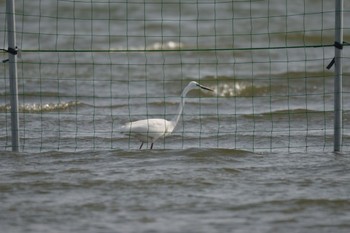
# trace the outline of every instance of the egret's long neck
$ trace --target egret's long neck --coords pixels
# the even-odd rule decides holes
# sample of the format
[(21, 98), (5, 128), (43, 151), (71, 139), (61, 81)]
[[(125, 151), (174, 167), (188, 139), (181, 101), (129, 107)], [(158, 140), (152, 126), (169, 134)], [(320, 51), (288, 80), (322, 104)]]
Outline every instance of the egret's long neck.
[(180, 97), (180, 103), (178, 108), (178, 112), (176, 116), (172, 119), (172, 121), (174, 125), (175, 126), (178, 122), (182, 114), (185, 103), (185, 98), (189, 90), (186, 88), (185, 88), (182, 93)]

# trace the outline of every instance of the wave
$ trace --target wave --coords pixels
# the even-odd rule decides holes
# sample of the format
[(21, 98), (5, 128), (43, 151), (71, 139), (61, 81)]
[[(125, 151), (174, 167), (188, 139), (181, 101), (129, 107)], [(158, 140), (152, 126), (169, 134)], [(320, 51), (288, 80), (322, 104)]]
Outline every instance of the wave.
[[(40, 104), (36, 103), (28, 104), (24, 104), (19, 106), (19, 110), (20, 112), (33, 113), (50, 112), (59, 111), (63, 111), (76, 108), (78, 106), (84, 104), (78, 101), (68, 101), (70, 102), (52, 103)], [(8, 104), (5, 105), (0, 105), (0, 112), (10, 112), (12, 107)]]
[(242, 97), (250, 97), (258, 95), (262, 95), (267, 94), (270, 88), (267, 86), (256, 86), (251, 84), (251, 83), (240, 81), (241, 82), (224, 83), (220, 83), (214, 87), (214, 91), (218, 96), (223, 97), (235, 97), (233, 96)]
[(243, 116), (247, 118), (267, 117), (276, 116), (299, 116), (303, 118), (305, 118), (305, 116), (318, 115), (325, 116), (333, 113), (333, 111), (329, 110), (316, 110), (304, 108), (296, 108), (294, 109), (285, 109), (277, 110), (266, 112), (250, 114), (244, 114)]
[(255, 97), (271, 95), (272, 96), (284, 96), (288, 95), (295, 96), (311, 94), (319, 95), (323, 94), (332, 93), (331, 82), (332, 73), (326, 71), (318, 72), (296, 72), (293, 71), (289, 72), (274, 74), (261, 74), (253, 77), (247, 76), (240, 77), (221, 75), (209, 75), (203, 77), (198, 81), (215, 90), (215, 94), (220, 97)]
[(167, 42), (156, 42), (148, 46), (137, 46), (125, 47), (121, 47), (111, 48), (111, 50), (122, 50), (120, 51), (127, 50), (176, 50), (180, 49), (184, 47), (184, 44), (180, 42), (169, 41)]

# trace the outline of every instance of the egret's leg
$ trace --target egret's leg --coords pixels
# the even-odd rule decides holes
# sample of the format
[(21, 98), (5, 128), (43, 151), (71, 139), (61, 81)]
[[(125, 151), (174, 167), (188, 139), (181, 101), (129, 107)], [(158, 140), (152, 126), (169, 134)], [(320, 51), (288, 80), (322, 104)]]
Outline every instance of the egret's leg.
[(140, 147), (138, 148), (141, 149), (143, 145), (143, 142), (142, 142)]
[(150, 149), (153, 149), (153, 143), (151, 143), (151, 145)]

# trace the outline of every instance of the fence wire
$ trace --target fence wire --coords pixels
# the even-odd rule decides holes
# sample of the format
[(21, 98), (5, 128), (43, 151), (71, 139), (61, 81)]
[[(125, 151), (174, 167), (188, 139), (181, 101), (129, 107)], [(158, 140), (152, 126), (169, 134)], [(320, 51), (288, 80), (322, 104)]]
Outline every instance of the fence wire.
[[(58, 1), (16, 0), (17, 39), (18, 47), (23, 51), (18, 63), (21, 150), (36, 151), (58, 150), (65, 151), (113, 149), (137, 149), (141, 145), (138, 140), (121, 133), (121, 126), (127, 122), (149, 118), (172, 119), (176, 113), (180, 95), (184, 87), (193, 80), (214, 90), (214, 92), (193, 91), (188, 94), (182, 118), (171, 135), (156, 142), (154, 148), (162, 149), (205, 148), (231, 148), (255, 151), (331, 151), (333, 147), (333, 72), (325, 68), (334, 56), (334, 5), (333, 1), (284, 0), (184, 1), (180, 0), (152, 1), (106, 1), (64, 0)], [(0, 150), (8, 150), (11, 146), (11, 136), (9, 110), (9, 88), (7, 63), (2, 63), (0, 70)], [(343, 150), (348, 149), (350, 136), (349, 126), (350, 106), (346, 100), (349, 95), (350, 83), (348, 79), (350, 68), (346, 65), (350, 57), (346, 43), (343, 55), (343, 94), (344, 100)], [(5, 1), (0, 1), (0, 35), (2, 48), (7, 49)], [(350, 2), (344, 1), (344, 41), (350, 41), (350, 30), (347, 26), (350, 18)], [(2, 56), (6, 60), (7, 53)]]

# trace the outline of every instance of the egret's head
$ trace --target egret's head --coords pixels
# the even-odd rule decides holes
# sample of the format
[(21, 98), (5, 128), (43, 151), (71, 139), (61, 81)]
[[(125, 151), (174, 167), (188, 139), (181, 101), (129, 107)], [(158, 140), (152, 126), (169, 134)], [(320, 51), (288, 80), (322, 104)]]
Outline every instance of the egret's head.
[(193, 81), (191, 81), (188, 85), (189, 89), (196, 89), (198, 88), (210, 91), (215, 91), (211, 89), (202, 85), (197, 82)]
[(181, 96), (181, 97), (185, 97), (189, 91), (193, 90), (194, 89), (202, 89), (210, 91), (214, 91), (213, 90), (198, 83), (194, 81), (191, 81), (185, 88), (182, 93)]

